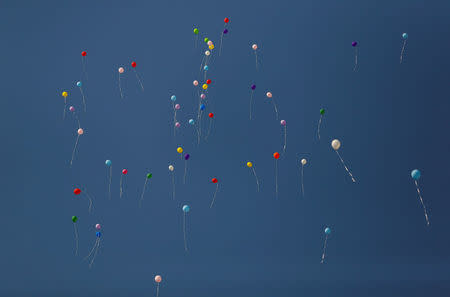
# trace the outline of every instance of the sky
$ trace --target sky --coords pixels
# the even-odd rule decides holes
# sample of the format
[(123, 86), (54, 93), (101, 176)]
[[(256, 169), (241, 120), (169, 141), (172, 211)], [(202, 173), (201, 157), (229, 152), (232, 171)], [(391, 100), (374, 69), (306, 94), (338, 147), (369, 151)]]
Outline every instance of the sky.
[[(158, 296), (337, 296), (450, 296), (448, 213), (450, 206), (447, 168), (450, 164), (448, 128), (450, 60), (450, 2), (446, 1), (264, 1), (48, 1), (3, 1), (0, 5), (1, 63), (0, 84), (3, 142), (0, 151), (2, 158), (1, 256), (2, 264), (0, 296), (156, 296), (155, 274), (163, 276)], [(190, 127), (188, 120), (197, 116), (199, 90), (192, 85), (193, 80), (204, 83), (204, 73), (199, 71), (206, 46), (202, 39), (207, 37), (214, 42), (207, 78), (211, 79), (202, 120)], [(410, 171), (416, 168), (423, 173), (418, 183), (432, 223), (428, 228)], [(102, 224), (100, 247), (92, 268), (84, 258), (95, 244), (96, 223)], [(73, 104), (85, 133), (80, 137), (72, 167), (68, 166), (79, 126), (67, 108)], [(333, 138), (341, 141), (339, 152), (357, 181), (353, 183), (330, 144)], [(197, 144), (196, 128), (205, 133), (211, 120), (205, 115), (213, 111), (211, 135)], [(176, 118), (181, 124), (174, 137), (172, 94), (181, 106)], [(93, 197), (93, 211), (89, 214), (87, 196), (72, 194), (75, 187), (86, 189)], [(186, 216), (187, 253), (184, 249), (182, 205), (187, 204), (192, 208)], [(79, 254), (75, 255), (73, 216), (78, 216)], [(333, 232), (328, 236), (325, 263), (320, 263), (327, 225)], [(219, 57), (218, 50), (225, 16), (230, 19)], [(111, 200), (108, 194), (109, 169), (104, 165), (107, 158), (112, 161)], [(147, 184), (142, 207), (138, 205), (147, 172), (153, 175)], [(257, 85), (253, 95), (253, 118), (249, 120), (250, 85)], [(305, 194), (300, 191), (301, 158), (308, 159), (303, 171)], [(87, 107), (84, 113), (77, 81), (82, 81)], [(252, 171), (245, 164), (252, 161), (261, 186), (258, 193)], [(287, 149), (283, 154), (284, 134), (280, 119), (287, 121)], [(120, 175), (125, 167), (129, 173), (123, 177), (124, 195), (119, 197)], [(211, 181), (213, 177), (219, 180), (214, 208), (209, 207), (216, 187)], [(351, 42), (358, 41), (358, 68), (354, 71), (355, 55)], [(191, 159), (183, 161), (175, 148), (182, 146)], [(320, 141), (316, 133), (322, 107), (326, 111), (322, 119)], [(176, 194), (172, 198), (172, 176), (167, 166), (173, 164)], [(272, 103), (265, 95), (269, 90), (280, 114), (277, 120)], [(408, 33), (402, 64), (400, 60), (404, 31)], [(120, 80), (124, 99), (119, 92), (119, 67), (126, 68)], [(63, 91), (69, 92), (65, 120)], [(251, 45), (257, 43), (258, 69)], [(142, 80), (144, 91), (139, 87), (136, 72)], [(198, 44), (192, 29), (199, 28)], [(274, 161), (273, 152), (281, 152), (278, 161)], [(279, 194), (275, 194), (277, 175)], [(81, 51), (88, 52), (83, 62)]]

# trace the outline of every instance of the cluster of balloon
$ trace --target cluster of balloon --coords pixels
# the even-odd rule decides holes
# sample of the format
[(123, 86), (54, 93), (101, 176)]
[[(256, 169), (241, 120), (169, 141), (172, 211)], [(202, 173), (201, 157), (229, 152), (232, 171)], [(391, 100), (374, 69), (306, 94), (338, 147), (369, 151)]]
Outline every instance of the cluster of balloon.
[(400, 64), (402, 63), (403, 59), (403, 55), (405, 50), (406, 44), (408, 38), (408, 34), (407, 33), (403, 33), (402, 35), (403, 43), (401, 51), (400, 60)]
[(323, 116), (325, 113), (325, 109), (323, 108), (321, 108), (319, 112), (320, 112), (320, 116), (318, 124), (318, 126), (317, 131), (319, 141), (320, 139), (320, 128)]
[(156, 293), (156, 297), (159, 297), (159, 290), (160, 284), (162, 280), (162, 277), (160, 275), (156, 275), (154, 279), (157, 284)]
[(86, 102), (85, 97), (82, 86), (82, 82), (80, 81), (79, 80), (76, 84), (76, 85), (80, 90), (82, 96), (82, 100), (84, 108), (85, 113), (86, 111)]
[(302, 160), (301, 158), (301, 188), (303, 198), (304, 196), (304, 181), (303, 183), (304, 179), (304, 167), (307, 163), (307, 161), (304, 157)]
[(69, 111), (73, 113), (74, 116), (77, 121), (78, 125), (78, 129), (79, 128), (81, 127), (79, 119), (76, 113), (75, 107), (74, 106), (70, 106), (69, 109)]
[(278, 160), (280, 156), (281, 155), (277, 152), (273, 153), (273, 155), (275, 161), (275, 184), (276, 198), (278, 198)]
[(212, 178), (211, 182), (214, 184), (216, 184), (216, 189), (214, 193), (212, 201), (210, 207), (211, 208), (213, 207), (215, 200), (218, 190), (219, 185), (218, 180), (217, 178)]
[[(87, 199), (88, 197), (88, 199), (89, 204), (88, 209), (89, 214), (92, 210), (93, 200), (92, 198), (88, 193), (86, 189), (84, 189), (84, 193), (86, 197)], [(83, 191), (79, 188), (75, 188), (73, 191), (73, 192), (76, 196), (81, 194), (82, 192)]]
[(106, 160), (105, 163), (107, 170), (108, 189), (108, 196), (111, 201), (111, 191), (112, 173), (112, 161), (110, 160)]
[(224, 35), (228, 33), (228, 31), (227, 26), (229, 22), (229, 18), (227, 16), (224, 20), (224, 28), (221, 35), (220, 46), (219, 52), (219, 56), (221, 56), (222, 47), (223, 39)]
[(253, 100), (254, 90), (256, 89), (256, 85), (254, 84), (252, 84), (250, 88), (251, 90), (251, 94), (249, 102), (249, 119), (252, 120), (252, 112)]
[(355, 60), (354, 69), (352, 70), (356, 71), (358, 63), (358, 43), (357, 41), (353, 41), (352, 43), (352, 47), (356, 48), (355, 49)]
[(118, 85), (120, 93), (120, 95), (122, 99), (124, 98), (122, 89), (121, 84), (121, 76), (124, 72), (125, 71), (123, 67), (119, 67), (118, 70), (119, 75), (118, 78)]
[(207, 135), (206, 138), (207, 140), (209, 136), (211, 131), (213, 121), (214, 115), (214, 113), (209, 113), (208, 116), (210, 118), (210, 122)]
[(70, 166), (72, 166), (76, 150), (78, 145), (79, 139), (80, 136), (84, 134), (84, 130), (82, 128), (78, 128), (77, 131), (77, 135), (76, 140), (72, 153), (72, 157), (70, 162)]
[(332, 148), (335, 150), (339, 158), (345, 169), (351, 178), (353, 182), (357, 182), (356, 181), (349, 169), (347, 167), (344, 161), (340, 155), (338, 151), (340, 148), (341, 144), (339, 140), (338, 139), (334, 139), (331, 143)]
[(139, 207), (142, 207), (142, 203), (144, 199), (144, 195), (148, 181), (152, 178), (152, 173), (147, 173), (145, 180), (143, 189), (141, 197), (139, 201)]
[(276, 117), (276, 120), (278, 120), (279, 115), (278, 111), (277, 106), (274, 99), (273, 98), (273, 94), (271, 92), (267, 92), (266, 95), (266, 97), (270, 99), (273, 105)]
[(123, 184), (124, 184), (123, 180), (126, 175), (127, 175), (128, 171), (127, 169), (123, 169), (122, 172), (122, 174), (120, 180), (120, 193), (119, 197), (122, 198), (124, 190), (123, 192)]
[(173, 165), (169, 165), (168, 168), (171, 173), (172, 179), (172, 197), (174, 201), (175, 199), (175, 182), (174, 167)]
[(186, 218), (187, 214), (190, 210), (190, 206), (189, 205), (185, 205), (182, 207), (183, 215), (183, 228), (184, 242), (184, 246), (186, 253), (188, 250), (187, 244), (186, 231)]
[(143, 91), (144, 91), (144, 87), (143, 86), (142, 81), (136, 70), (137, 63), (134, 61), (132, 61), (131, 64), (132, 68), (135, 73), (137, 79), (139, 83), (142, 90)]
[(89, 264), (89, 268), (91, 268), (94, 261), (96, 257), (98, 250), (100, 246), (100, 241), (102, 234), (100, 231), (101, 230), (101, 226), (100, 224), (96, 224), (95, 226), (96, 232), (96, 240), (93, 247), (90, 252), (84, 259), (85, 260), (89, 258), (92, 254), (92, 256), (91, 260)]
[(324, 243), (322, 256), (321, 263), (322, 264), (323, 264), (325, 259), (326, 253), (327, 241), (328, 237), (331, 233), (331, 229), (328, 227), (327, 227), (324, 229), (325, 237)]
[(254, 175), (256, 182), (257, 188), (257, 192), (261, 191), (260, 190), (260, 187), (258, 178), (253, 164), (252, 162), (248, 161), (246, 164), (248, 168), (252, 169), (252, 171)]
[(184, 173), (183, 184), (187, 183), (186, 182), (187, 168), (187, 161), (189, 160), (190, 156), (190, 154), (186, 154), (184, 155), (185, 163), (185, 168)]
[(195, 38), (194, 43), (196, 49), (198, 46), (198, 38), (199, 32), (198, 28), (194, 28), (193, 30), (194, 36), (195, 34)]
[(67, 91), (63, 91), (62, 94), (62, 95), (64, 99), (64, 104), (63, 117), (63, 121), (65, 118), (67, 105), (67, 101), (68, 93)]
[(87, 57), (87, 53), (86, 51), (82, 51), (81, 53), (82, 69), (84, 76), (85, 74), (86, 79), (88, 79), (87, 70), (86, 71), (87, 65), (87, 60), (86, 55)]
[(254, 50), (255, 58), (256, 70), (258, 70), (258, 56), (257, 54), (258, 46), (257, 44), (253, 44), (252, 46), (253, 52)]
[(417, 193), (424, 211), (424, 214), (426, 221), (427, 226), (431, 225), (430, 224), (428, 216), (427, 210), (423, 201), (422, 195), (421, 194), (420, 189), (418, 185), (418, 180), (419, 180), (421, 176), (421, 172), (417, 169), (415, 169), (411, 171), (411, 176), (414, 180), (414, 182), (416, 186)]
[(76, 216), (72, 216), (72, 220), (74, 227), (75, 243), (75, 255), (78, 255), (78, 234), (76, 222), (78, 221), (78, 217)]
[(285, 120), (281, 120), (280, 123), (283, 128), (284, 132), (284, 140), (283, 151), (283, 155), (286, 151), (287, 143), (287, 122)]

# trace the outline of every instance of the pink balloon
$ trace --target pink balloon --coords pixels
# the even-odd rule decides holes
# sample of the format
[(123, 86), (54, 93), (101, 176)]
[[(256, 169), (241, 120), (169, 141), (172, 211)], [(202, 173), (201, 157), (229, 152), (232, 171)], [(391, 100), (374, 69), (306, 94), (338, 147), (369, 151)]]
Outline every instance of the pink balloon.
[(206, 95), (205, 94), (201, 94), (200, 98), (203, 99), (207, 98), (206, 97)]
[(176, 122), (175, 125), (176, 128), (178, 128), (182, 125), (178, 122)]
[(175, 107), (176, 110), (179, 110), (181, 108), (180, 104), (176, 104)]
[(162, 277), (160, 275), (156, 275), (155, 277), (155, 281), (156, 283), (160, 283), (162, 281)]
[(193, 83), (194, 86), (198, 86), (199, 82), (196, 80), (194, 80)]
[(70, 106), (69, 109), (69, 111), (74, 112), (75, 110), (76, 109), (72, 106)]
[(83, 135), (84, 134), (84, 130), (81, 128), (80, 127), (77, 131), (78, 135)]
[(119, 74), (120, 73), (124, 73), (124, 69), (125, 68), (121, 67), (119, 68), (118, 69)]
[(272, 98), (272, 93), (271, 92), (267, 92), (266, 95), (268, 98)]
[(280, 123), (282, 126), (286, 126), (286, 121), (285, 120), (281, 120)]
[(208, 46), (212, 45), (214, 43), (210, 40), (207, 42)]
[(98, 231), (99, 230), (101, 229), (101, 225), (100, 224), (96, 224), (95, 227)]
[(253, 50), (257, 50), (258, 47), (257, 44), (253, 44), (252, 47)]

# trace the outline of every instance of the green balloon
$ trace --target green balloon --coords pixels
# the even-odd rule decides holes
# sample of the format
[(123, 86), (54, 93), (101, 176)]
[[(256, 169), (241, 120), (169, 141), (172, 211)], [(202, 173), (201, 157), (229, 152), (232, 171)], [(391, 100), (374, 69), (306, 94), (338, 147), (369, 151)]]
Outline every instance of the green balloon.
[(208, 38), (204, 38), (204, 42), (206, 43), (210, 40)]
[(153, 178), (152, 177), (152, 173), (148, 173), (147, 175), (147, 179)]
[(78, 219), (76, 216), (72, 216), (72, 221), (75, 223)]
[(325, 114), (325, 109), (321, 108), (320, 110), (320, 114), (323, 115)]
[(199, 32), (200, 31), (196, 28), (195, 27), (193, 31), (195, 33), (193, 34), (198, 34)]

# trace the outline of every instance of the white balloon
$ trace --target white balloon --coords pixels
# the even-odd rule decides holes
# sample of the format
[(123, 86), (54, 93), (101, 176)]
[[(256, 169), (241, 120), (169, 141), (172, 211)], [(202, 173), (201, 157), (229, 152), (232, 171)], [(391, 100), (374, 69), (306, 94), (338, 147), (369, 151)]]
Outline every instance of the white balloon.
[(306, 159), (302, 159), (301, 162), (302, 165), (304, 165), (308, 162), (307, 161)]
[(170, 171), (174, 171), (174, 166), (173, 165), (169, 165), (169, 167), (168, 167)]
[(210, 55), (210, 51), (205, 51), (205, 55), (208, 56)]
[(340, 146), (341, 146), (341, 142), (337, 139), (334, 139), (331, 143), (332, 148), (336, 151), (339, 150)]

